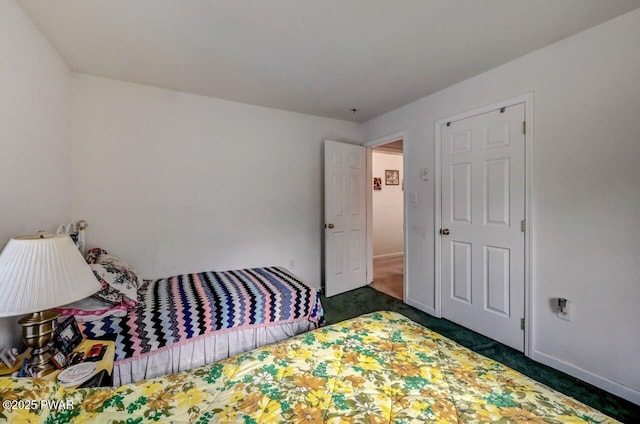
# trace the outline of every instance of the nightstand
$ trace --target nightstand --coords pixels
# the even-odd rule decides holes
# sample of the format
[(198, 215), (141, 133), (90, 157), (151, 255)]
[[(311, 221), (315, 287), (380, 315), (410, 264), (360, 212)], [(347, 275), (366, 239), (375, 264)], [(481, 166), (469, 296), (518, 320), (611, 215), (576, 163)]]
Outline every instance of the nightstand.
[[(109, 340), (104, 340), (84, 339), (74, 350), (74, 352), (81, 352), (86, 356), (87, 353), (93, 345), (99, 343), (107, 346), (104, 356), (99, 360), (95, 362), (96, 366), (96, 374), (87, 381), (78, 386), (72, 386), (68, 388), (106, 387), (113, 385), (113, 379), (112, 375), (115, 355), (115, 341)], [(57, 376), (64, 370), (60, 369), (44, 376), (43, 379), (50, 381), (57, 381)]]
[(16, 361), (14, 365), (9, 369), (4, 363), (0, 363), (0, 376), (9, 376), (14, 373), (20, 370), (22, 364), (24, 359), (30, 357), (31, 348), (27, 348), (24, 352), (16, 357)]

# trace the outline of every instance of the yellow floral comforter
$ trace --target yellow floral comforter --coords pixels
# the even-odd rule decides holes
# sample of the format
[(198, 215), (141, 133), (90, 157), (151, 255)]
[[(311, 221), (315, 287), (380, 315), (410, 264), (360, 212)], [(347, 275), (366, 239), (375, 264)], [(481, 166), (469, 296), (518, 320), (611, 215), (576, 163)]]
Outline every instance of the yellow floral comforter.
[(0, 378), (0, 421), (61, 423), (106, 422), (129, 424), (146, 422), (241, 423), (407, 423), (505, 422), (575, 423), (616, 422), (605, 415), (528, 378), (501, 364), (476, 354), (444, 337), (392, 312), (380, 312), (366, 315), (300, 335), (289, 340), (186, 372), (115, 388), (66, 390), (57, 384), (36, 380)]

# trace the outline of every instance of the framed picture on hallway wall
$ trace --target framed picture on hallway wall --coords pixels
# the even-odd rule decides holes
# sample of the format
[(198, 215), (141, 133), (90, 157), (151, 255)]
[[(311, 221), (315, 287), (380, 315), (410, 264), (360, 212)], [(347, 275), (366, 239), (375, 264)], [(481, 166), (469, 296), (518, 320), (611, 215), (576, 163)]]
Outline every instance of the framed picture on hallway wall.
[(382, 179), (378, 177), (374, 177), (373, 182), (373, 187), (374, 191), (378, 191), (382, 189)]
[(400, 183), (399, 174), (399, 170), (385, 170), (385, 184), (388, 185), (399, 185)]

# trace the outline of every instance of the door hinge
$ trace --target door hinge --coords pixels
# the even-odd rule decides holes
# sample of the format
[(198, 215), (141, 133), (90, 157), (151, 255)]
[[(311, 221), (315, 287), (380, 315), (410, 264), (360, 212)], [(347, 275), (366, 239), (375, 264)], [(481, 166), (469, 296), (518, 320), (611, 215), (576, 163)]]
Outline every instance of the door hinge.
[(526, 220), (521, 220), (521, 232), (526, 232)]
[(526, 121), (523, 121), (522, 124), (522, 133), (525, 134), (526, 134)]
[(521, 325), (521, 330), (525, 330), (525, 318), (521, 318), (520, 323), (521, 323), (520, 327)]

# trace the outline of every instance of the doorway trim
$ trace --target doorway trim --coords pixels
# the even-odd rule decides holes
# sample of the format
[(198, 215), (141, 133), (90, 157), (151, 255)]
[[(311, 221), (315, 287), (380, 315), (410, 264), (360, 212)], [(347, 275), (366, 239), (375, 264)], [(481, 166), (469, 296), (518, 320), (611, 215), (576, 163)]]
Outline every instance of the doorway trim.
[(441, 126), (447, 123), (464, 119), (514, 105), (524, 103), (526, 128), (525, 139), (525, 220), (526, 224), (525, 233), (524, 259), (525, 263), (524, 287), (525, 299), (524, 352), (525, 356), (530, 357), (533, 350), (534, 318), (532, 311), (532, 281), (534, 281), (533, 266), (533, 250), (534, 244), (533, 229), (535, 225), (533, 204), (534, 157), (534, 92), (527, 93), (440, 119), (435, 122), (435, 136), (434, 209), (434, 240), (435, 262), (434, 266), (435, 292), (435, 311), (437, 317), (442, 317), (442, 279), (441, 263), (442, 259), (440, 230), (442, 221), (442, 212), (441, 149), (442, 137)]
[[(403, 140), (403, 179), (406, 180), (406, 156), (405, 151), (407, 139), (407, 131), (401, 131), (366, 142), (362, 143), (362, 146), (367, 148), (366, 158), (367, 162), (366, 168), (367, 182), (367, 194), (366, 198), (367, 216), (367, 279), (370, 285), (373, 281), (373, 221), (372, 217), (373, 203), (373, 191), (372, 148), (381, 145), (401, 139)], [(407, 220), (406, 193), (405, 187), (403, 185), (403, 250), (403, 302), (406, 303), (407, 299), (408, 264), (407, 245), (407, 228), (406, 224)]]

